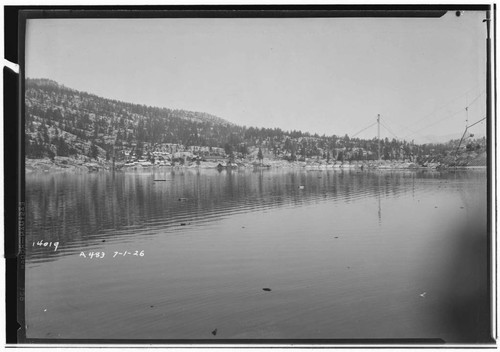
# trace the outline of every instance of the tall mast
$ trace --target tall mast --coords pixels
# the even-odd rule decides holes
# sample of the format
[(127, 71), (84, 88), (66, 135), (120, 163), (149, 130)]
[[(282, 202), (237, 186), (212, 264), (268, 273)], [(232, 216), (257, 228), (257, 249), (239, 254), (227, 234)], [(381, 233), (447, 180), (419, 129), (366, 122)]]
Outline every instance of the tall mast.
[(115, 153), (116, 137), (115, 133), (114, 124), (115, 117), (113, 114), (112, 123), (111, 121), (112, 127), (111, 125), (112, 130), (112, 134), (114, 138), (113, 140), (112, 155), (112, 171), (114, 174), (115, 168)]
[(380, 114), (377, 115), (378, 131), (378, 156), (379, 162), (381, 159), (380, 142)]
[(466, 122), (465, 126), (466, 130), (468, 126), (468, 95), (466, 92), (466, 104), (465, 111), (466, 119), (465, 123)]

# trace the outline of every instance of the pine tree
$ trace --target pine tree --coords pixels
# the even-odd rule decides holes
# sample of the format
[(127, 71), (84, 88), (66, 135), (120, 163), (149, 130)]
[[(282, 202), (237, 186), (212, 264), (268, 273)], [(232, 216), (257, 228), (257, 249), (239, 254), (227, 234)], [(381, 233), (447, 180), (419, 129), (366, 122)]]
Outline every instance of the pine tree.
[(263, 154), (261, 148), (259, 147), (258, 155), (257, 156), (261, 164), (262, 164), (263, 156)]
[(97, 159), (99, 153), (98, 149), (96, 145), (92, 143), (92, 144), (89, 151), (89, 157), (94, 158), (92, 159)]

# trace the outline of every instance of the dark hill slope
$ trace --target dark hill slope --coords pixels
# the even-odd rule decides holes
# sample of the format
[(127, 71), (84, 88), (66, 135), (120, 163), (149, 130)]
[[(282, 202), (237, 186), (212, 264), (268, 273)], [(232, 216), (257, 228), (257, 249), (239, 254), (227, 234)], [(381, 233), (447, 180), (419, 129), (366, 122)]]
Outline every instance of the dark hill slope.
[[(130, 151), (147, 145), (147, 150), (154, 150), (156, 145), (165, 143), (178, 144), (180, 149), (192, 146), (216, 147), (223, 148), (228, 155), (236, 154), (243, 157), (249, 152), (257, 154), (256, 149), (261, 148), (265, 155), (288, 160), (304, 159), (308, 158), (345, 161), (350, 160), (378, 160), (378, 142), (375, 138), (367, 140), (346, 136), (327, 136), (298, 131), (284, 131), (279, 128), (260, 128), (239, 126), (208, 113), (154, 107), (118, 101), (71, 89), (47, 79), (27, 79), (25, 95), (25, 153), (28, 158), (38, 158), (58, 156), (85, 157), (108, 157), (113, 149), (120, 151)], [(381, 160), (409, 160), (423, 163), (436, 161), (440, 162), (451, 156), (458, 145), (458, 141), (451, 141), (447, 143), (418, 145), (404, 141), (386, 138), (380, 141)], [(484, 139), (462, 143), (479, 153), (483, 152), (486, 143)], [(124, 155), (126, 153), (117, 153), (117, 158)]]
[(95, 95), (70, 89), (53, 81), (45, 79), (27, 79), (25, 99), (26, 104), (25, 125), (28, 146), (36, 147), (27, 149), (27, 154), (44, 154), (50, 151), (60, 153), (60, 144), (67, 143), (68, 150), (62, 150), (62, 154), (71, 153), (86, 153), (92, 143), (106, 149), (115, 136), (118, 147), (140, 143), (177, 143), (187, 145), (197, 145), (218, 146), (226, 141), (228, 136), (234, 133), (241, 133), (242, 128), (210, 114), (190, 111), (151, 107), (102, 98)]

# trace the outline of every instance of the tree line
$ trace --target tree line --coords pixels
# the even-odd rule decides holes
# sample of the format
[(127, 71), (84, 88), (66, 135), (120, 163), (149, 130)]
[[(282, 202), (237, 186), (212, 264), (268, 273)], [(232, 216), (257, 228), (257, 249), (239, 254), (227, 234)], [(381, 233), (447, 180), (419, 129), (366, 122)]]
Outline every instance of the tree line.
[[(53, 81), (44, 79), (27, 79), (25, 95), (25, 152), (27, 157), (34, 158), (83, 155), (94, 158), (101, 154), (109, 156), (114, 146), (119, 150), (123, 148), (135, 148), (146, 143), (152, 145), (166, 143), (180, 144), (186, 146), (202, 146), (223, 148), (228, 155), (246, 156), (252, 147), (259, 148), (267, 153), (288, 160), (299, 160), (309, 158), (320, 158), (328, 160), (374, 160), (379, 158), (378, 152), (379, 144), (377, 138), (369, 139), (351, 138), (347, 135), (342, 136), (332, 135), (328, 136), (293, 130), (287, 131), (280, 128), (264, 128), (240, 126), (206, 113), (154, 107), (117, 101), (78, 91), (65, 87)], [(426, 144), (418, 145), (411, 142), (385, 138), (380, 141), (380, 158), (396, 160), (409, 159), (415, 161), (433, 156), (446, 155), (456, 146), (458, 141), (441, 144)]]

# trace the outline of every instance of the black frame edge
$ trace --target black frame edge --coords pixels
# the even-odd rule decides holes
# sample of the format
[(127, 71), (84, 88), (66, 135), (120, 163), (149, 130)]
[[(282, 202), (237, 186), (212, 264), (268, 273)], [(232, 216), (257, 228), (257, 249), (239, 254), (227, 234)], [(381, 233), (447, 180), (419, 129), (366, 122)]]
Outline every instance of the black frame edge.
[[(191, 17), (195, 18), (212, 17), (229, 18), (246, 17), (415, 17), (427, 17), (430, 11), (445, 11), (453, 11), (458, 10), (483, 11), (490, 10), (496, 21), (496, 5), (462, 5), (361, 5), (241, 5), (235, 6), (213, 5), (143, 6), (4, 6), (4, 16), (5, 32), (4, 39), (5, 59), (20, 65), (19, 75), (4, 67), (4, 198), (6, 281), (6, 338), (8, 344), (23, 343), (83, 343), (87, 344), (102, 343), (102, 341), (78, 340), (26, 339), (24, 325), (24, 248), (18, 253), (20, 241), (19, 224), (19, 207), (24, 198), (24, 48), (26, 22), (28, 18), (88, 17), (105, 18), (102, 14), (116, 14), (116, 17), (132, 18), (137, 17), (151, 18), (160, 17)], [(330, 344), (409, 344), (443, 344), (441, 339), (408, 339), (400, 340), (389, 339), (343, 340), (237, 340), (235, 344), (281, 344), (285, 343)], [(182, 344), (189, 343), (204, 344), (235, 343), (230, 340), (164, 340), (153, 342), (148, 343)], [(489, 152), (488, 166), (496, 180), (487, 179), (488, 204), (493, 204), (497, 197), (491, 193), (492, 181), (496, 184), (497, 169)], [(493, 150), (492, 138), (498, 135), (489, 121), (488, 150)], [(496, 264), (496, 257), (490, 256), (489, 278), (496, 272), (492, 264)], [(125, 344), (137, 342), (139, 340), (105, 340), (109, 343)], [(494, 109), (492, 119), (496, 117), (496, 88), (491, 95)], [(496, 61), (492, 61), (493, 84), (496, 84)], [(405, 16), (404, 12), (419, 12), (419, 16)], [(144, 15), (143, 11), (159, 11), (159, 14)], [(491, 320), (498, 321), (497, 315), (490, 310)], [(488, 219), (488, 234), (495, 236)], [(496, 39), (496, 25), (493, 21), (492, 31)], [(491, 291), (496, 302), (497, 291), (494, 287)], [(493, 59), (496, 58), (496, 45), (493, 44)], [(289, 11), (287, 15), (276, 15), (283, 11)], [(54, 14), (51, 10), (61, 10)], [(17, 235), (12, 239), (12, 232)], [(496, 343), (493, 336), (491, 343)], [(421, 8), (431, 9), (426, 11)]]

